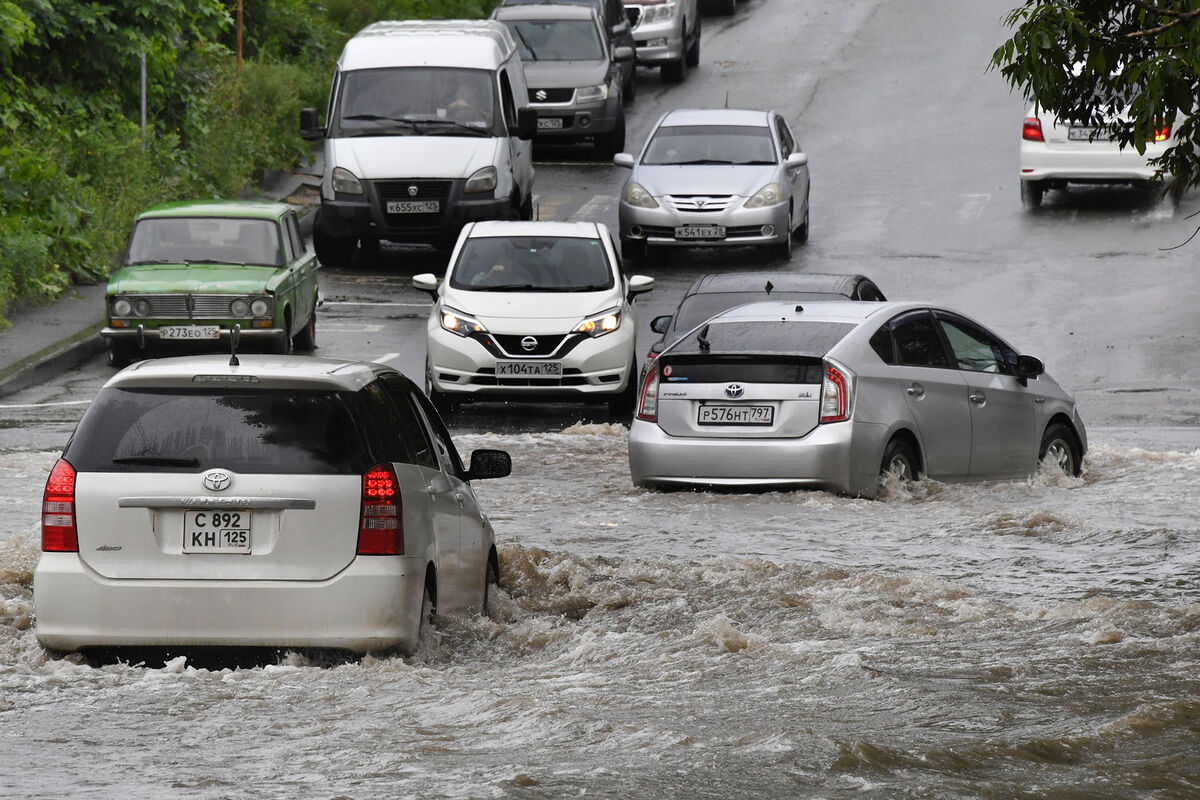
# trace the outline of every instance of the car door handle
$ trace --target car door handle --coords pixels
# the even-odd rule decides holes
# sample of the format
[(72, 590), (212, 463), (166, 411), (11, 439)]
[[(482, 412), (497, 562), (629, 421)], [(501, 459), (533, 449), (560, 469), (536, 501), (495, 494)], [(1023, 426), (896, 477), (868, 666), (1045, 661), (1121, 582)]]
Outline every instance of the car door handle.
[(923, 397), (925, 393), (925, 388), (920, 383), (913, 383), (906, 389), (906, 393), (910, 396), (919, 399)]
[(982, 393), (974, 393), (969, 396), (969, 400), (974, 404), (978, 406), (983, 406), (986, 402), (986, 395)]

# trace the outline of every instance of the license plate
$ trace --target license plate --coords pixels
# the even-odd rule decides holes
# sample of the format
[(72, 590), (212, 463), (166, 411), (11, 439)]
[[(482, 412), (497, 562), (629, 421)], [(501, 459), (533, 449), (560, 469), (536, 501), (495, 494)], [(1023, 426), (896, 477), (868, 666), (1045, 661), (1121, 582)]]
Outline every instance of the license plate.
[(537, 128), (542, 130), (549, 129), (562, 129), (564, 126), (564, 122), (562, 118), (554, 117), (539, 117), (537, 121)]
[(698, 413), (698, 425), (773, 425), (773, 406), (720, 405), (700, 405)]
[(163, 326), (158, 329), (160, 338), (166, 340), (211, 340), (219, 338), (219, 326), (213, 325), (196, 325), (194, 326)]
[(397, 214), (438, 213), (440, 210), (440, 201), (436, 200), (428, 200), (424, 201), (388, 201), (386, 204), (386, 212), (389, 214)]
[(248, 509), (216, 509), (212, 510), (193, 510), (185, 511), (183, 544), (182, 552), (187, 553), (204, 553), (217, 554), (224, 553), (247, 554), (251, 553), (251, 532), (252, 512)]
[(724, 226), (681, 226), (675, 228), (674, 233), (676, 239), (724, 239), (726, 236), (726, 230)]
[(496, 376), (501, 377), (562, 377), (562, 365), (560, 361), (503, 361), (496, 364)]
[(1096, 134), (1095, 140), (1100, 141), (1105, 141), (1112, 138), (1108, 128), (1097, 129), (1093, 127), (1071, 127), (1068, 131), (1068, 139), (1074, 141), (1085, 141), (1092, 140), (1094, 131)]

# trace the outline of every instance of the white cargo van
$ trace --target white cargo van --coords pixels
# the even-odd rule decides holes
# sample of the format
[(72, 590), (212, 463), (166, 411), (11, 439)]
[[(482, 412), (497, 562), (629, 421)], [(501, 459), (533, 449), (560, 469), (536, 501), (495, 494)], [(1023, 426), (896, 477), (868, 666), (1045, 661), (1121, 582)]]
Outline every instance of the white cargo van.
[(537, 127), (536, 112), (530, 109), (522, 63), (514, 40), (504, 24), (488, 20), (377, 21), (348, 40), (336, 66), (324, 128), (315, 108), (301, 110), (301, 135), (310, 141), (324, 139), (324, 166), (320, 207), (314, 225), (314, 246), (320, 262), (334, 267), (348, 263), (361, 243), (369, 245), (382, 241), (424, 242), (451, 249), (463, 224), (479, 219), (532, 219), (533, 166), (531, 140)]

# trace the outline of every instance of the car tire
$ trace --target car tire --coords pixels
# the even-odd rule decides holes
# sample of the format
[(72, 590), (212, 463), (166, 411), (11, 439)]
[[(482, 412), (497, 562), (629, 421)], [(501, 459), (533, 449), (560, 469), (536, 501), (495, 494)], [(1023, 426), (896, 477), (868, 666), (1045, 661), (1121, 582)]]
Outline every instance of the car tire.
[(611, 161), (615, 154), (621, 152), (625, 148), (626, 124), (624, 110), (620, 109), (616, 123), (612, 131), (596, 136), (594, 142), (594, 152), (597, 160), (607, 162)]
[(417, 651), (425, 650), (426, 641), (437, 624), (436, 588), (432, 574), (427, 574), (423, 590), (420, 614), (418, 619), (417, 640)]
[(793, 233), (793, 239), (798, 243), (803, 244), (807, 242), (809, 238), (809, 229), (810, 225), (809, 218), (809, 210), (806, 203), (804, 218), (800, 226), (795, 229)]
[(532, 195), (526, 197), (520, 205), (519, 214), (519, 219), (525, 221), (529, 221), (533, 220), (534, 214)]
[(637, 380), (638, 371), (636, 363), (631, 366), (625, 388), (607, 400), (609, 416), (615, 419), (627, 419), (632, 415), (637, 401), (638, 379)]
[(500, 582), (498, 562), (496, 554), (493, 549), (489, 554), (485, 574), (485, 579), (482, 603), (481, 612), (484, 617), (492, 617), (491, 599), (491, 590), (493, 586), (499, 588)]
[(894, 474), (903, 485), (919, 480), (918, 458), (911, 444), (903, 438), (895, 437), (888, 444), (884, 451), (879, 473), (879, 485), (884, 486), (890, 476)]
[(780, 242), (767, 246), (767, 255), (785, 261), (790, 261), (792, 254), (793, 232), (791, 216), (789, 216), (786, 233)]
[(624, 84), (622, 88), (622, 93), (623, 103), (627, 105), (633, 103), (636, 99), (637, 90), (636, 83), (636, 69), (630, 72), (629, 78)]
[(305, 352), (310, 352), (316, 349), (316, 320), (315, 301), (314, 308), (306, 325), (297, 333), (293, 339), (293, 350)]
[(333, 236), (326, 232), (321, 223), (320, 210), (314, 223), (313, 238), (313, 246), (318, 259), (323, 266), (336, 269), (348, 266), (358, 249), (358, 242), (357, 238)]
[(724, 2), (719, 5), (719, 12), (726, 15), (734, 15), (736, 12), (737, 4), (737, 0), (724, 0)]
[(633, 239), (623, 238), (621, 241), (621, 255), (623, 259), (632, 262), (640, 261), (645, 259), (648, 247), (647, 242), (643, 239)]
[(1044, 183), (1039, 181), (1021, 181), (1020, 190), (1022, 204), (1027, 208), (1037, 208), (1041, 205), (1045, 189)]
[(115, 368), (120, 369), (130, 364), (133, 359), (134, 353), (134, 347), (129, 343), (110, 339), (108, 349), (108, 361), (109, 365)]
[(670, 83), (680, 83), (684, 80), (685, 74), (685, 58), (682, 54), (679, 59), (662, 64), (661, 69), (661, 74), (664, 81)]
[(283, 332), (268, 344), (268, 353), (275, 355), (286, 356), (292, 354), (292, 337), (288, 332), (291, 328), (291, 318), (290, 311), (285, 313)]
[(701, 51), (701, 18), (698, 17), (696, 23), (695, 38), (691, 46), (686, 49), (685, 56), (685, 63), (687, 67), (699, 67)]
[(1082, 457), (1080, 444), (1073, 430), (1063, 423), (1053, 423), (1046, 428), (1039, 450), (1039, 464), (1046, 468), (1052, 467), (1060, 470), (1068, 476), (1078, 477), (1082, 470)]

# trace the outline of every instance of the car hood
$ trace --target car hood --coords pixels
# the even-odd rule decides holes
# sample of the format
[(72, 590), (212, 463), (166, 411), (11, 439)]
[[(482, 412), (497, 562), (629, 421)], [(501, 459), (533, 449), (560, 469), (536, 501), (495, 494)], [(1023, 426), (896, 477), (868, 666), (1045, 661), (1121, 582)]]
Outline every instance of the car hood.
[(678, 194), (698, 194), (707, 195), (730, 194), (749, 197), (767, 184), (777, 179), (778, 165), (683, 165), (679, 166), (639, 166), (634, 174), (633, 179), (654, 196)]
[(598, 61), (566, 61), (526, 62), (524, 68), (527, 84), (531, 91), (540, 88), (572, 88), (601, 85), (605, 83), (609, 70), (609, 63), (605, 60)]
[(113, 273), (108, 283), (107, 294), (112, 295), (122, 293), (151, 293), (160, 294), (183, 293), (260, 293), (274, 288), (277, 275), (282, 273), (281, 268), (261, 266), (250, 266), (211, 264), (199, 264), (187, 265), (178, 264), (129, 266)]
[(443, 297), (443, 304), (473, 316), (493, 332), (504, 332), (516, 322), (518, 330), (532, 333), (558, 331), (562, 332), (584, 318), (621, 305), (620, 295), (614, 290), (573, 293), (482, 292), (447, 289)]
[(349, 170), (359, 179), (372, 180), (392, 178), (425, 178), (464, 179), (469, 177), (477, 170), (495, 163), (497, 140), (489, 136), (390, 136), (386, 137), (361, 137), (329, 139), (331, 153), (326, 170), (339, 166)]

